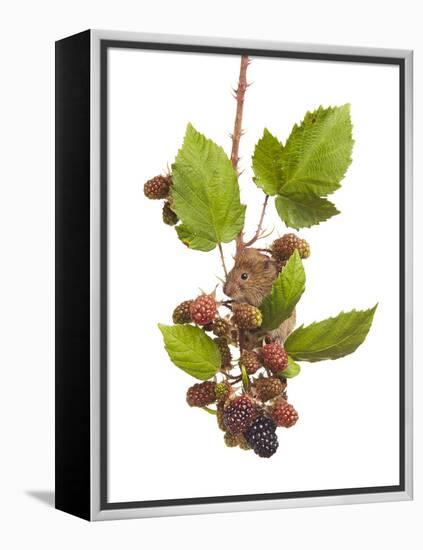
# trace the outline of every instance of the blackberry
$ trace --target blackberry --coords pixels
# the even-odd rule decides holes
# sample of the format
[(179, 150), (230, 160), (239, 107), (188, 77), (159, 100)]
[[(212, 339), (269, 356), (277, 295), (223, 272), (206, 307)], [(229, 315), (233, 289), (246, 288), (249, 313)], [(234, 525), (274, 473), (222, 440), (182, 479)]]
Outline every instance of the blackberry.
[(247, 373), (251, 375), (255, 373), (262, 365), (259, 358), (258, 354), (256, 352), (247, 350), (243, 350), (240, 359), (240, 366), (242, 366), (246, 369)]
[(284, 390), (286, 386), (286, 382), (284, 383), (278, 378), (271, 377), (267, 378), (263, 377), (256, 380), (254, 384), (254, 388), (256, 392), (259, 399), (264, 402), (274, 398), (281, 395)]
[(254, 452), (261, 457), (270, 457), (275, 453), (278, 447), (278, 441), (276, 433), (276, 424), (271, 418), (264, 416), (260, 416), (254, 421), (245, 433), (246, 440), (251, 448), (253, 448)]
[(236, 447), (238, 444), (237, 435), (234, 434), (230, 432), (225, 432), (224, 437), (224, 441), (227, 447)]
[(278, 261), (283, 261), (288, 259), (293, 254), (296, 249), (299, 253), (302, 259), (308, 258), (310, 255), (310, 249), (309, 244), (305, 240), (300, 238), (293, 233), (289, 233), (284, 235), (280, 238), (274, 241), (271, 246), (271, 252), (273, 257)]
[(226, 432), (224, 435), (224, 440), (225, 444), (229, 447), (235, 447), (237, 446), (243, 450), (250, 450), (250, 447), (245, 437), (242, 433), (238, 434), (234, 434), (230, 432)]
[(212, 295), (202, 294), (193, 301), (190, 307), (190, 312), (192, 320), (199, 325), (207, 325), (213, 321), (217, 311), (216, 301)]
[(190, 307), (194, 300), (187, 300), (178, 305), (174, 310), (172, 316), (173, 322), (176, 324), (181, 324), (190, 323), (192, 320), (190, 312)]
[(269, 369), (274, 373), (280, 372), (287, 368), (288, 364), (288, 357), (287, 353), (283, 347), (279, 342), (272, 342), (274, 343), (265, 344), (261, 349), (261, 357), (264, 364)]
[(215, 391), (216, 383), (211, 381), (206, 381), (204, 382), (195, 384), (188, 389), (186, 398), (188, 405), (193, 406), (199, 407), (203, 407), (215, 402), (216, 398)]
[(232, 400), (224, 409), (224, 422), (227, 429), (234, 434), (238, 434), (247, 430), (257, 416), (257, 412), (251, 400), (245, 396), (239, 396)]
[(219, 429), (225, 432), (226, 431), (226, 427), (224, 421), (224, 409), (223, 402), (221, 403), (218, 402), (216, 412), (216, 418)]
[(170, 176), (165, 176), (159, 175), (147, 181), (144, 185), (144, 193), (147, 198), (156, 200), (159, 199), (164, 199), (168, 197), (172, 181)]
[(213, 321), (213, 332), (215, 336), (220, 337), (228, 337), (230, 333), (231, 325), (226, 319), (223, 319), (219, 317)]
[(238, 438), (237, 436), (238, 442), (238, 447), (242, 449), (243, 450), (250, 450), (251, 448), (248, 443), (244, 434), (238, 434)]
[(233, 309), (233, 317), (232, 319), (235, 325), (241, 329), (245, 329), (249, 330), (259, 328), (262, 322), (262, 314), (260, 310), (253, 305), (241, 303), (242, 304), (234, 304)]
[(215, 392), (216, 400), (223, 403), (229, 396), (231, 392), (231, 387), (229, 383), (225, 381), (226, 382), (221, 382), (216, 384), (215, 388)]
[(298, 413), (292, 405), (285, 401), (286, 400), (280, 399), (274, 406), (271, 413), (272, 417), (278, 426), (288, 428), (293, 426), (297, 421), (299, 417)]
[(232, 356), (227, 340), (224, 337), (214, 338), (214, 341), (217, 345), (219, 349), (221, 357), (221, 369), (226, 370), (230, 370), (232, 366), (231, 364)]
[(164, 223), (168, 225), (173, 226), (179, 221), (179, 219), (177, 215), (171, 208), (169, 201), (166, 201), (163, 206), (162, 213), (162, 218)]
[(272, 456), (277, 450), (279, 445), (277, 436), (275, 432), (273, 432), (265, 435), (259, 440), (253, 449), (258, 456), (268, 458)]

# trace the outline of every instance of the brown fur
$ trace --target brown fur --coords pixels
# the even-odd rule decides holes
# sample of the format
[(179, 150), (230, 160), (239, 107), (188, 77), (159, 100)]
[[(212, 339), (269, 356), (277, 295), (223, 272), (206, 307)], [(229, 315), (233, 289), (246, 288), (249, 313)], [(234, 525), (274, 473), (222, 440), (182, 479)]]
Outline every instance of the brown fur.
[[(273, 259), (254, 248), (245, 248), (235, 259), (235, 263), (231, 271), (229, 272), (223, 289), (226, 295), (239, 303), (248, 303), (257, 307), (260, 306), (265, 297), (271, 290), (273, 282), (277, 278), (279, 271), (277, 264)], [(293, 314), (276, 329), (271, 334), (272, 338), (279, 340), (283, 342), (294, 328), (296, 320), (295, 309)], [(242, 274), (246, 274), (247, 278), (243, 279)]]

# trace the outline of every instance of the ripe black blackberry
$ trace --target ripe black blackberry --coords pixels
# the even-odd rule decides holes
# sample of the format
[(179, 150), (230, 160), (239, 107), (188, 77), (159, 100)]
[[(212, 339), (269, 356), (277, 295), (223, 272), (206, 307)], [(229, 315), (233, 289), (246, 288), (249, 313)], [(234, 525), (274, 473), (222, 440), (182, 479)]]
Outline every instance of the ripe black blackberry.
[(246, 439), (249, 445), (258, 456), (267, 458), (273, 455), (276, 451), (279, 445), (276, 433), (276, 423), (270, 418), (265, 416), (261, 416), (255, 419), (245, 434)]
[(224, 422), (227, 429), (234, 434), (238, 434), (247, 430), (257, 416), (257, 412), (251, 400), (245, 396), (239, 396), (232, 400), (224, 409)]

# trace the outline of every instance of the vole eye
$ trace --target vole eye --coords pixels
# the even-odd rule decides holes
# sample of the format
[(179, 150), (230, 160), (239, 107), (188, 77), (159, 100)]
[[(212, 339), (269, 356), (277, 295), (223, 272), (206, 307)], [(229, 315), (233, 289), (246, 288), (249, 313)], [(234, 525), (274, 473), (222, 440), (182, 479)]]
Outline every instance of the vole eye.
[(246, 273), (242, 273), (241, 275), (241, 279), (243, 280), (247, 280), (248, 278), (248, 274)]

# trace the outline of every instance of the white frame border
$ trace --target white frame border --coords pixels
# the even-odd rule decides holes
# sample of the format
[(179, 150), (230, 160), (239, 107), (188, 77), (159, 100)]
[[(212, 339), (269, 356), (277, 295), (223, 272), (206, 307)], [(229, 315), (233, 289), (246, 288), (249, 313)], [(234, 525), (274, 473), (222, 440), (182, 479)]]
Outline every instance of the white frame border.
[[(413, 156), (413, 50), (406, 50), (278, 42), (209, 37), (159, 34), (98, 30), (91, 30), (91, 109), (90, 132), (91, 157), (90, 169), (91, 191), (90, 270), (90, 312), (91, 344), (90, 348), (91, 384), (91, 520), (107, 520), (225, 512), (262, 510), (346, 504), (355, 504), (411, 500), (413, 496), (413, 366), (413, 299), (412, 226), (413, 204), (412, 200)], [(237, 48), (279, 50), (309, 53), (390, 57), (405, 60), (405, 113), (404, 118), (405, 160), (405, 320), (405, 491), (316, 497), (242, 501), (234, 502), (114, 509), (101, 510), (100, 505), (100, 44), (100, 40), (110, 40)]]

